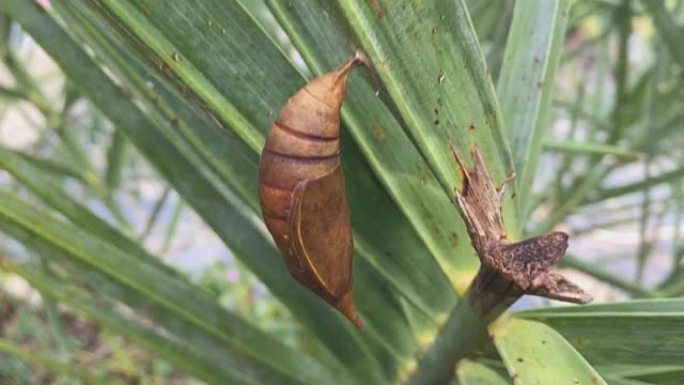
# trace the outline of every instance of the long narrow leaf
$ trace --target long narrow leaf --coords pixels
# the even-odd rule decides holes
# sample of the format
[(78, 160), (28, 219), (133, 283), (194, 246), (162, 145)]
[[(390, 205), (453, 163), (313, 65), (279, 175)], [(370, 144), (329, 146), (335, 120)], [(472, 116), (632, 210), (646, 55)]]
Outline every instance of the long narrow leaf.
[(519, 213), (524, 220), (530, 203), (530, 194), (541, 151), (541, 139), (544, 135), (550, 113), (555, 71), (558, 64), (564, 41), (566, 23), (568, 19), (570, 2), (565, 0), (553, 0), (538, 3), (529, 1), (516, 1), (513, 18), (500, 75), (497, 85), (497, 94), (499, 98), (507, 135), (510, 141), (517, 176), (520, 180), (519, 189), (521, 209)]
[(551, 325), (567, 338), (589, 361), (595, 364), (629, 364), (680, 365), (684, 357), (684, 339), (673, 337), (681, 333), (681, 324), (684, 320), (684, 299), (668, 299), (666, 300), (645, 300), (608, 304), (601, 304), (578, 307), (552, 308), (521, 312), (518, 316), (537, 320)]
[[(415, 228), (440, 266), (434, 264), (429, 256), (416, 253), (399, 255), (395, 258), (411, 260), (412, 270), (395, 270), (389, 273), (391, 279), (402, 280), (404, 287), (415, 286), (407, 276), (418, 276), (424, 279), (415, 294), (420, 295), (420, 301), (429, 306), (434, 316), (453, 306), (454, 300), (452, 290), (448, 289), (442, 272), (435, 271), (440, 267), (452, 281), (459, 291), (463, 291), (478, 264), (467, 242), (460, 242), (465, 231), (456, 210), (449, 197), (442, 192), (436, 177), (395, 116), (391, 107), (383, 103), (384, 90), (377, 90), (360, 76), (353, 76), (349, 82), (343, 117), (356, 142), (378, 177)], [(329, 2), (310, 0), (287, 4), (279, 0), (270, 0), (268, 4), (274, 15), (289, 35), (315, 74), (320, 74), (333, 68), (353, 52), (358, 43), (350, 39), (343, 16)]]
[[(450, 148), (450, 142), (466, 155), (476, 145), (482, 152), (495, 180), (502, 181), (512, 172), (509, 153), (501, 122), (501, 118), (492, 83), (488, 76), (484, 60), (464, 2), (444, 0), (416, 3), (406, 0), (369, 2), (357, 0), (346, 0), (338, 2), (348, 22), (372, 61), (376, 70), (394, 101), (409, 132), (428, 161), (447, 195), (451, 196), (455, 188), (461, 185)], [(517, 226), (508, 198), (505, 205), (506, 225), (515, 235)]]
[[(143, 153), (154, 152), (155, 157), (150, 160), (232, 248), (236, 255), (243, 258), (243, 262), (265, 282), (273, 292), (322, 338), (325, 342), (342, 360), (368, 374), (373, 361), (358, 361), (358, 358), (368, 354), (358, 344), (349, 325), (325, 305), (308, 294), (288, 276), (280, 257), (248, 209), (214, 177), (206, 173), (205, 167), (197, 164), (190, 153), (179, 151), (162, 133), (167, 129), (173, 130), (172, 122), (155, 120), (151, 121), (139, 113), (135, 105), (111, 83), (90, 58), (61, 31), (59, 27), (31, 4), (20, 1), (0, 3), (0, 8), (11, 11), (56, 60), (70, 77), (79, 80), (79, 86), (119, 127), (127, 131), (128, 136)], [(333, 335), (328, 330), (338, 330)]]
[(190, 340), (175, 339), (139, 322), (130, 320), (112, 310), (111, 304), (96, 300), (73, 287), (66, 285), (36, 269), (29, 266), (21, 266), (8, 263), (3, 267), (25, 278), (30, 284), (40, 290), (48, 291), (59, 300), (72, 306), (76, 311), (93, 320), (101, 325), (119, 333), (153, 353), (168, 360), (187, 372), (211, 384), (219, 384), (227, 382), (243, 383), (255, 385), (261, 383), (253, 380), (250, 376), (241, 375), (237, 367), (218, 366), (206, 355), (216, 352), (208, 349), (203, 345), (192, 345)]
[(177, 314), (187, 321), (202, 328), (237, 351), (266, 367), (303, 382), (331, 381), (324, 376), (329, 375), (315, 360), (306, 357), (301, 353), (296, 354), (280, 342), (265, 334), (243, 320), (229, 313), (212, 310), (217, 306), (206, 298), (189, 297), (180, 282), (165, 275), (164, 272), (138, 262), (134, 256), (126, 254), (94, 237), (67, 223), (62, 222), (40, 212), (8, 193), (0, 192), (3, 204), (0, 208), (0, 225), (7, 233), (26, 237), (22, 241), (30, 243), (33, 236), (47, 243), (57, 250), (69, 254), (74, 261), (88, 265), (144, 296), (161, 306)]
[[(414, 267), (406, 251), (417, 249), (417, 253), (424, 253), (424, 246), (411, 230), (410, 225), (394, 207), (391, 201), (372, 177), (365, 176), (360, 170), (367, 170), (360, 156), (354, 152), (354, 147), (348, 149), (343, 152), (343, 161), (357, 171), (349, 175), (347, 182), (350, 191), (359, 194), (349, 194), (353, 217), (367, 219), (358, 221), (356, 226), (361, 228), (356, 235), (361, 234), (357, 243), (365, 246), (357, 248), (362, 256), (375, 256), (370, 262), (381, 271), (389, 282), (395, 282), (394, 277), (399, 275), (391, 272), (409, 271)], [(192, 23), (196, 19), (203, 23), (205, 19), (199, 17), (194, 7), (175, 11), (159, 20), (154, 19), (155, 25), (159, 30), (154, 29), (141, 35), (142, 39), (148, 34), (156, 34), (163, 30), (165, 35), (178, 33), (179, 26), (183, 23)], [(376, 308), (359, 304), (360, 309), (366, 309), (366, 314), (362, 314), (366, 319), (371, 335), (386, 339), (390, 336), (381, 334), (390, 331), (385, 326), (385, 313)], [(124, 21), (138, 23), (135, 28), (148, 30), (152, 27), (133, 17), (127, 20), (130, 12), (136, 12), (117, 4), (114, 10), (119, 12)], [(183, 47), (179, 46), (175, 52), (188, 62), (190, 57), (197, 57), (196, 50), (206, 51), (200, 46)], [(410, 298), (409, 293), (418, 293), (426, 291), (395, 285), (395, 289)], [(234, 168), (234, 172), (256, 178), (256, 167), (249, 169)], [(214, 162), (219, 158), (225, 158), (225, 162), (232, 161), (225, 153), (215, 152), (207, 159)], [(263, 99), (274, 100), (279, 103), (280, 94), (270, 92), (258, 96)], [(381, 222), (386, 224), (387, 218), (396, 218), (389, 221), (392, 227), (381, 233), (376, 231)], [(201, 62), (193, 64), (208, 74), (214, 73), (216, 68), (205, 68), (206, 63)], [(431, 283), (425, 274), (412, 276), (418, 279), (423, 279), (422, 285), (427, 288)], [(283, 61), (281, 54), (275, 51), (275, 57), (264, 59), (264, 62)], [(183, 119), (176, 122), (180, 132), (184, 132), (187, 123)], [(402, 233), (408, 235), (399, 239), (393, 237), (391, 242), (386, 240), (394, 233)], [(379, 286), (385, 282), (376, 280), (374, 290), (379, 292), (385, 290)], [(153, 15), (162, 15), (168, 8), (163, 6), (158, 12), (149, 12)], [(396, 258), (380, 258), (388, 254), (393, 255), (401, 255), (403, 260)], [(334, 337), (319, 330), (320, 336), (326, 339)], [(282, 83), (287, 87), (294, 77), (290, 76)], [(269, 54), (270, 50), (259, 50), (252, 54)], [(254, 28), (254, 26), (242, 26), (232, 25), (231, 28)], [(371, 294), (360, 296), (362, 300), (370, 300)], [(213, 81), (225, 81), (226, 77), (216, 77)], [(413, 300), (414, 305), (420, 306), (424, 302)], [(246, 198), (251, 204), (256, 194)], [(256, 116), (249, 119), (261, 120), (264, 116)], [(410, 335), (406, 333), (394, 333), (394, 336)], [(365, 363), (370, 364), (373, 360), (370, 356)], [(432, 268), (433, 272), (439, 275), (439, 269)], [(343, 136), (343, 142), (348, 142), (348, 136)], [(179, 17), (176, 23), (172, 22), (173, 17)], [(398, 328), (402, 325), (396, 322), (393, 326)], [(425, 302), (432, 301), (428, 297), (424, 297)], [(254, 89), (248, 87), (248, 92), (254, 92)], [(392, 343), (403, 344), (395, 339)], [(240, 184), (234, 184), (236, 189), (240, 188)], [(211, 30), (205, 31), (213, 37)], [(162, 6), (155, 3), (149, 6)], [(229, 52), (228, 55), (235, 55), (235, 52)], [(180, 36), (174, 43), (180, 42)], [(204, 103), (212, 103), (210, 99)], [(285, 61), (284, 66), (290, 66)], [(367, 240), (362, 239), (367, 234)], [(363, 287), (373, 287), (367, 284)], [(351, 359), (351, 354), (345, 359)], [(192, 87), (194, 82), (187, 85)], [(235, 60), (242, 60), (241, 56)], [(381, 211), (382, 215), (375, 215)], [(217, 34), (222, 35), (217, 31), (213, 31)], [(233, 93), (228, 96), (235, 97)], [(193, 25), (187, 27), (193, 29)]]
[(662, 37), (673, 58), (679, 61), (680, 65), (684, 65), (684, 48), (681, 43), (684, 38), (684, 30), (674, 22), (673, 15), (671, 15), (665, 7), (664, 1), (660, 0), (647, 1), (640, 1), (648, 10), (652, 15), (655, 26)]
[(504, 371), (503, 375), (484, 364), (479, 362), (468, 360), (463, 360), (458, 364), (457, 373), (458, 380), (460, 385), (510, 385), (511, 381), (507, 378), (508, 374)]
[(75, 368), (69, 364), (60, 361), (52, 357), (41, 352), (31, 351), (11, 341), (0, 337), (0, 352), (7, 354), (26, 362), (33, 366), (46, 368), (57, 374), (63, 375), (71, 378), (80, 380), (85, 384), (93, 385), (100, 384), (112, 384), (113, 382), (109, 381), (105, 381), (83, 370), (83, 368)]
[(570, 384), (595, 384), (608, 385), (601, 377), (573, 347), (557, 332), (548, 326), (538, 322), (514, 319), (498, 324), (494, 331), (494, 342), (512, 378), (521, 384), (538, 385), (557, 383), (561, 379)]

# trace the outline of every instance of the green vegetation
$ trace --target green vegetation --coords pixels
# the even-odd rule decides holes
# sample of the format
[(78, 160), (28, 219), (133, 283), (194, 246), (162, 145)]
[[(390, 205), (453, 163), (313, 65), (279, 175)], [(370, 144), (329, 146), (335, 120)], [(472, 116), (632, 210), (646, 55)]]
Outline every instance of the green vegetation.
[[(32, 0), (1, 0), (0, 5), (0, 384), (396, 384), (409, 378), (449, 317), (470, 327), (450, 342), (468, 348), (468, 358), (455, 363), (452, 384), (606, 384), (675, 385), (684, 379), (684, 299), (684, 193), (684, 1), (640, 0), (540, 1), (452, 0), (297, 0), (62, 0), (45, 9)], [(256, 173), (265, 136), (286, 100), (310, 78), (333, 69), (357, 49), (365, 51), (374, 68), (351, 75), (342, 115), (342, 159), (354, 230), (356, 299), (366, 330), (362, 332), (291, 279), (258, 213)], [(560, 307), (538, 300), (534, 309), (507, 311), (489, 326), (458, 305), (479, 265), (452, 193), (463, 186), (449, 144), (463, 154), (477, 146), (497, 184), (516, 172), (504, 195), (504, 222), (511, 239), (523, 239), (556, 229), (570, 233), (570, 252), (561, 262), (564, 272), (599, 299), (595, 305)], [(231, 254), (195, 275), (166, 262), (182, 239), (199, 244), (211, 232)], [(56, 63), (47, 74), (36, 63)], [(209, 246), (198, 253), (218, 253)]]

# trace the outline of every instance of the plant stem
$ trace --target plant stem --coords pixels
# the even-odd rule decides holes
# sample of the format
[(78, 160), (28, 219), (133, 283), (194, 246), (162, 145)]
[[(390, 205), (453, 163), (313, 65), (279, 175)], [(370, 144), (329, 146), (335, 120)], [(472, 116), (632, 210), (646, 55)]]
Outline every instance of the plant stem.
[(151, 233), (153, 228), (157, 221), (164, 205), (166, 204), (167, 200), (170, 195), (171, 189), (167, 186), (163, 191), (161, 196), (155, 203), (142, 233), (139, 238), (139, 241), (142, 243), (148, 238)]
[[(65, 331), (64, 325), (58, 311), (56, 299), (48, 292), (44, 291), (40, 291), (48, 323), (58, 348), (60, 354), (65, 357), (69, 356), (73, 349), (73, 345), (69, 339), (69, 337)], [(36, 254), (35, 257), (37, 260), (39, 270), (44, 273), (48, 273), (48, 268), (46, 262), (40, 255)]]
[(471, 354), (488, 340), (488, 325), (501, 314), (523, 294), (511, 282), (506, 280), (494, 271), (482, 266), (470, 289), (453, 310), (431, 346), (418, 363), (418, 367), (407, 381), (405, 385), (431, 385), (446, 384), (453, 378), (454, 368), (457, 362)]
[(615, 143), (617, 139), (621, 137), (624, 130), (624, 114), (623, 107), (627, 98), (627, 86), (629, 63), (628, 51), (629, 49), (629, 38), (631, 34), (631, 27), (632, 17), (630, 0), (623, 0), (621, 5), (616, 9), (615, 19), (618, 26), (619, 39), (618, 56), (618, 60), (615, 69), (614, 76), (616, 85), (615, 102), (613, 110), (613, 126), (609, 137), (606, 143), (611, 144)]
[(174, 209), (174, 210), (165, 232), (163, 244), (159, 252), (159, 255), (163, 256), (167, 254), (170, 250), (173, 239), (179, 224), (181, 215), (183, 211), (184, 204), (181, 198), (179, 196)]
[(478, 273), (465, 296), (451, 313), (434, 342), (418, 363), (418, 367), (407, 381), (407, 385), (446, 384), (453, 378), (455, 364), (486, 341), (488, 336), (487, 326), (523, 294), (530, 294), (577, 303), (588, 303), (592, 298), (576, 285), (562, 276), (551, 271), (551, 267), (566, 253), (568, 235), (560, 232), (545, 234), (516, 243), (511, 243), (503, 226), (501, 210), (502, 189), (496, 187), (478, 149), (474, 147), (470, 153), (474, 163), (472, 168), (467, 168), (460, 154), (452, 147), (454, 156), (463, 176), (463, 188), (455, 193), (460, 213), (465, 222), (471, 242), (482, 262)]
[[(638, 284), (642, 284), (643, 282), (646, 263), (652, 247), (651, 244), (651, 240), (648, 233), (649, 227), (649, 223), (652, 213), (652, 206), (650, 190), (650, 186), (646, 186), (642, 191), (642, 197), (641, 214), (639, 222), (639, 234), (640, 240), (637, 252), (637, 271), (635, 281)], [(644, 171), (644, 180), (649, 180), (651, 177), (651, 170), (652, 156), (648, 155), (643, 165)]]
[(670, 171), (648, 178), (648, 177), (636, 182), (615, 187), (604, 189), (598, 192), (595, 196), (585, 200), (583, 203), (592, 203), (605, 200), (611, 198), (641, 191), (653, 186), (660, 184), (678, 180), (684, 178), (684, 166), (681, 166)]
[(556, 140), (548, 138), (543, 139), (543, 147), (548, 150), (559, 150), (565, 152), (569, 152), (590, 154), (611, 155), (627, 158), (633, 160), (637, 158), (636, 153), (629, 149), (625, 149), (618, 146), (600, 144), (588, 142), (577, 142), (569, 140)]
[(572, 194), (564, 199), (564, 201), (553, 210), (552, 214), (533, 231), (533, 233), (544, 233), (552, 229), (555, 225), (561, 221), (574, 211), (576, 207), (582, 203), (585, 199), (587, 194), (594, 190), (597, 185), (602, 181), (611, 168), (609, 165), (599, 164), (594, 167), (575, 185), (571, 188)]

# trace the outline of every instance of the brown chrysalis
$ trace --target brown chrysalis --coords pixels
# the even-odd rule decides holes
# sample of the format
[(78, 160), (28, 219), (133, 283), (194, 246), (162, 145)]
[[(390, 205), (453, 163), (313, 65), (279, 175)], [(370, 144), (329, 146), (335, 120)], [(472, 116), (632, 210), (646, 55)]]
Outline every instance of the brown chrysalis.
[(292, 276), (303, 285), (339, 310), (360, 330), (363, 326), (354, 306), (352, 257), (353, 253), (352, 230), (339, 153), (340, 110), (345, 93), (347, 78), (354, 66), (365, 61), (358, 53), (335, 70), (315, 78), (301, 89), (289, 100), (272, 126), (262, 153), (259, 171), (259, 196), (263, 218), (279, 249)]

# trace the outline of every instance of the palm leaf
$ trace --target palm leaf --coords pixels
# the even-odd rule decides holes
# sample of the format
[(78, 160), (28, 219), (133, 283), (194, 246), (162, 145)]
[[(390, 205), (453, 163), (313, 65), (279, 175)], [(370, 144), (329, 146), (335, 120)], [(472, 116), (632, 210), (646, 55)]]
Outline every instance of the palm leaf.
[[(591, 155), (588, 162), (594, 166), (538, 227), (547, 231), (578, 207), (681, 179), (681, 166), (639, 182), (603, 188), (600, 181), (616, 167), (601, 160), (608, 154), (621, 155), (621, 166), (635, 161), (634, 152), (655, 152), (642, 129), (626, 147), (612, 140), (627, 132), (606, 122), (596, 125), (615, 133), (605, 144), (545, 139), (545, 128), (552, 114), (551, 94), (566, 32), (570, 1), (516, 2), (512, 15), (496, 12), (492, 2), (470, 2), (471, 12), (485, 22), (475, 27), (465, 0), (424, 2), (340, 0), (267, 1), (268, 8), (295, 48), (250, 11), (264, 11), (260, 2), (203, 0), (164, 2), (149, 0), (72, 0), (53, 3), (54, 10), (45, 12), (30, 1), (6, 0), (0, 5), (57, 63), (79, 91), (115, 125), (104, 177), (95, 176), (88, 160), (51, 167), (33, 154), (0, 148), (0, 166), (50, 209), (41, 210), (18, 193), (0, 189), (0, 229), (38, 253), (47, 262), (49, 274), (28, 263), (8, 263), (2, 268), (25, 277), (35, 287), (122, 334), (208, 383), (396, 383), (415, 373), (416, 362), (435, 340), (472, 354), (487, 336), (487, 322), (458, 297), (464, 294), (479, 264), (454, 201), (453, 190), (463, 186), (450, 147), (464, 154), (477, 147), (498, 185), (516, 172), (504, 200), (504, 222), (512, 239), (519, 237), (531, 211), (546, 201), (531, 194), (542, 147)], [(358, 49), (369, 56), (371, 67), (352, 75), (343, 111), (342, 158), (354, 226), (356, 296), (367, 330), (358, 333), (343, 318), (292, 280), (259, 217), (255, 178), (264, 137), (285, 101), (312, 76), (329, 71)], [(499, 355), (485, 361), (462, 360), (457, 366), (446, 358), (437, 358), (463, 384), (550, 383), (560, 376), (590, 383), (605, 383), (601, 376), (617, 383), (665, 383), (682, 371), (674, 364), (684, 347), (664, 341), (680, 318), (678, 302), (649, 301), (573, 309), (547, 309), (506, 316), (490, 329)], [(301, 344), (293, 346), (219, 306), (216, 300), (127, 236), (124, 217), (121, 226), (110, 225), (86, 205), (74, 200), (58, 182), (66, 176), (88, 185), (109, 200), (120, 186), (128, 141), (292, 314), (301, 328)], [(660, 77), (656, 69), (631, 90), (622, 70), (619, 100), (625, 112), (646, 105), (658, 139), (671, 135), (681, 116), (676, 104), (658, 103), (663, 97), (649, 82)], [(649, 6), (674, 58), (678, 57), (676, 25), (667, 10), (658, 3)], [(54, 116), (45, 97), (9, 91), (8, 97), (27, 98)], [(609, 325), (637, 325), (638, 332), (621, 341)], [(647, 358), (629, 347), (655, 353), (648, 357), (660, 372), (650, 372), (637, 365)], [(638, 123), (642, 116), (612, 111), (626, 126)], [(613, 10), (614, 3), (579, 7), (590, 12)], [(77, 155), (81, 152), (73, 136), (60, 139)], [(499, 75), (496, 89), (487, 69), (487, 60)], [(629, 30), (619, 22), (623, 52)], [(39, 88), (20, 70), (13, 71), (35, 90)], [(495, 48), (484, 56), (480, 40)], [(295, 63), (290, 51), (296, 50), (305, 64)], [(634, 293), (652, 293), (632, 283)], [(578, 102), (576, 116), (587, 115)], [(617, 9), (632, 12), (627, 1)], [(121, 306), (134, 312), (135, 318), (120, 310)]]

